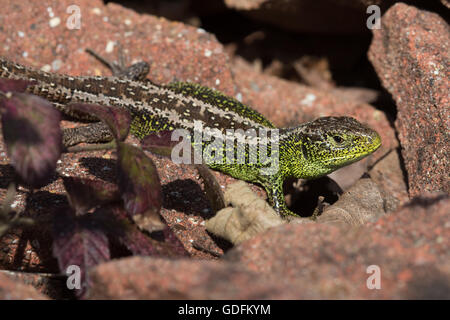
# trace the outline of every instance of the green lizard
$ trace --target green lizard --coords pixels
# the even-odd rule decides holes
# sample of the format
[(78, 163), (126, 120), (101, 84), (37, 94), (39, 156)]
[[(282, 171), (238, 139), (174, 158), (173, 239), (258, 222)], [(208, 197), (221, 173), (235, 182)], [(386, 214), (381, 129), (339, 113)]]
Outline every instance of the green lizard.
[[(270, 130), (277, 128), (261, 114), (240, 102), (217, 91), (196, 84), (179, 82), (166, 85), (157, 85), (145, 78), (149, 69), (147, 63), (138, 63), (126, 69), (116, 64), (111, 64), (92, 52), (95, 56), (112, 69), (114, 77), (85, 76), (75, 77), (38, 71), (0, 58), (0, 77), (15, 79), (33, 80), (34, 84), (28, 87), (27, 91), (45, 98), (52, 102), (58, 109), (70, 114), (64, 107), (68, 102), (80, 102), (123, 107), (128, 109), (132, 116), (131, 133), (141, 139), (151, 133), (164, 130), (185, 129), (193, 136), (196, 132), (195, 123), (200, 124), (205, 131), (213, 129), (225, 136), (225, 130)], [(292, 128), (282, 128), (278, 130), (279, 140), (275, 147), (268, 145), (268, 153), (276, 162), (276, 171), (266, 175), (261, 169), (267, 167), (270, 163), (259, 160), (259, 151), (256, 162), (234, 163), (208, 163), (210, 167), (242, 180), (260, 184), (266, 189), (271, 205), (281, 216), (296, 215), (287, 208), (282, 189), (283, 181), (289, 177), (308, 179), (320, 177), (368, 156), (380, 147), (381, 141), (378, 133), (350, 117), (323, 117)], [(104, 124), (95, 124), (70, 131), (65, 142), (68, 145), (80, 142), (93, 142), (112, 138)], [(228, 146), (224, 141), (220, 146), (215, 145), (215, 152), (225, 154)], [(245, 146), (243, 156), (246, 161), (250, 158), (251, 143)], [(203, 150), (211, 148), (213, 141), (203, 141), (201, 146)], [(232, 145), (232, 153), (237, 150), (237, 143)], [(235, 132), (231, 139), (240, 139)], [(261, 141), (261, 136), (252, 141)], [(78, 140), (77, 136), (82, 136), (83, 140)]]

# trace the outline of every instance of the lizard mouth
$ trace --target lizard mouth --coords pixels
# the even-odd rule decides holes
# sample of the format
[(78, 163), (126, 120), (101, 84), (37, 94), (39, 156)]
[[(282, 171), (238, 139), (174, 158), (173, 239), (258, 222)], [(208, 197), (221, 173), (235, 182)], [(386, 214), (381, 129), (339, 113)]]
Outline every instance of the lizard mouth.
[(342, 156), (337, 156), (333, 158), (331, 164), (330, 169), (336, 169), (336, 163), (338, 168), (358, 161), (368, 156), (377, 150), (381, 145), (381, 138), (377, 132), (374, 132), (371, 136), (367, 137), (367, 141), (361, 149), (357, 152), (350, 153)]
[(373, 137), (370, 138), (371, 141), (369, 143), (369, 149), (368, 147), (369, 154), (372, 153), (378, 149), (381, 145), (381, 139), (380, 135), (376, 132), (375, 131)]

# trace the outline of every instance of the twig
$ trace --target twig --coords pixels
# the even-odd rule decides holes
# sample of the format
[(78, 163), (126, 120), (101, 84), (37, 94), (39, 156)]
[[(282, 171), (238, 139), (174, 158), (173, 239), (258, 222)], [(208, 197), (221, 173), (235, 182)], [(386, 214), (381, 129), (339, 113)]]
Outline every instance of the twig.
[(97, 144), (90, 144), (82, 146), (77, 146), (69, 147), (64, 150), (64, 153), (75, 153), (92, 151), (105, 150), (109, 150), (116, 149), (117, 146), (115, 140), (114, 140), (107, 143)]

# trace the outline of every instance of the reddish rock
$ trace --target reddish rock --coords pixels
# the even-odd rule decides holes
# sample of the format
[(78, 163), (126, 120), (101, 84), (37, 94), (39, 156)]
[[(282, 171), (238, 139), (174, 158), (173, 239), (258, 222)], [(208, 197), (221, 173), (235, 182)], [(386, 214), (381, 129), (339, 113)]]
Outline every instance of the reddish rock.
[(112, 52), (104, 53), (109, 43), (119, 42), (125, 50), (129, 62), (143, 60), (150, 62), (150, 78), (157, 83), (166, 83), (178, 80), (197, 82), (232, 95), (234, 90), (231, 74), (227, 64), (228, 58), (214, 36), (201, 29), (149, 15), (141, 14), (113, 3), (105, 6), (101, 0), (87, 0), (77, 1), (82, 16), (80, 29), (69, 29), (66, 25), (70, 16), (66, 11), (74, 3), (67, 0), (48, 3), (29, 0), (19, 2), (7, 0), (2, 2), (2, 13), (6, 20), (2, 24), (0, 55), (24, 64), (40, 68), (47, 64), (52, 72), (68, 73), (72, 75), (86, 75), (99, 74), (110, 75), (110, 72), (91, 56), (84, 52), (85, 48), (90, 48), (112, 60), (117, 60), (117, 53), (115, 45)]
[[(442, 276), (448, 273), (444, 264), (436, 264), (446, 257), (447, 251), (441, 249), (438, 256), (436, 249), (447, 237), (434, 236), (436, 232), (446, 231), (440, 212), (444, 210), (439, 202), (430, 208), (436, 211), (430, 221), (428, 212), (418, 207), (419, 217), (411, 210), (403, 212), (407, 222), (392, 223), (396, 228), (385, 227), (387, 234), (381, 232), (376, 225), (359, 231), (345, 232), (335, 227), (312, 224), (308, 226), (288, 226), (270, 231), (277, 241), (273, 241), (264, 234), (249, 242), (255, 244), (255, 249), (244, 243), (245, 250), (238, 248), (229, 257), (243, 254), (242, 259), (234, 262), (217, 262), (155, 259), (136, 257), (99, 265), (92, 272), (94, 284), (90, 298), (142, 298), (237, 299), (339, 297), (389, 297), (406, 295), (397, 291), (396, 275), (406, 284), (410, 274), (416, 274), (416, 265), (406, 263), (419, 257), (423, 264), (417, 272), (420, 281), (414, 284), (416, 288), (429, 288), (425, 272), (433, 272), (435, 281), (443, 284), (439, 288), (446, 289)], [(24, 64), (74, 75), (109, 74), (99, 63), (83, 52), (83, 48), (92, 48), (102, 54), (110, 41), (120, 41), (130, 59), (144, 59), (151, 63), (151, 79), (159, 84), (177, 80), (188, 80), (219, 89), (228, 94), (239, 97), (280, 125), (293, 125), (324, 115), (351, 115), (370, 125), (382, 135), (383, 149), (377, 152), (376, 158), (397, 145), (394, 133), (383, 113), (367, 104), (352, 101), (324, 91), (309, 88), (266, 76), (238, 66), (234, 70), (236, 84), (232, 80), (227, 57), (214, 37), (196, 28), (146, 15), (141, 15), (111, 3), (106, 6), (100, 1), (77, 1), (83, 14), (81, 30), (71, 30), (66, 27), (67, 7), (73, 3), (65, 0), (48, 4), (29, 1), (16, 2), (4, 1), (2, 10), (5, 20), (0, 38), (2, 45), (0, 54)], [(192, 256), (211, 259), (213, 255), (194, 249), (193, 244), (198, 243), (220, 255), (222, 250), (205, 230), (203, 220), (211, 216), (202, 188), (202, 181), (191, 167), (176, 165), (166, 159), (153, 157), (160, 175), (165, 196), (162, 214)], [(114, 152), (98, 152), (64, 154), (58, 167), (61, 174), (114, 181)], [(17, 211), (22, 212), (26, 206), (26, 215), (40, 217), (65, 202), (62, 181), (58, 179), (35, 193), (32, 198), (22, 189), (16, 202)], [(377, 263), (387, 272), (386, 290), (382, 293), (365, 292), (366, 265)], [(412, 218), (425, 226), (418, 233), (433, 252), (427, 254), (419, 238), (417, 254), (408, 240), (404, 240), (402, 230), (410, 237)], [(16, 238), (8, 234), (5, 245), (0, 247), (8, 261), (7, 268), (21, 268), (23, 263), (14, 264)], [(55, 272), (54, 264), (43, 258), (42, 251), (36, 250), (36, 257), (30, 252), (31, 264), (34, 270)], [(222, 186), (235, 180), (219, 173), (214, 173)], [(3, 151), (0, 155), (3, 171), (7, 172), (8, 159)], [(0, 177), (3, 186), (7, 186), (13, 176), (9, 173)], [(261, 259), (253, 263), (244, 256), (253, 254)], [(33, 246), (33, 239), (23, 241), (25, 247)], [(398, 267), (392, 261), (403, 254)], [(105, 54), (112, 59), (116, 58), (116, 51)], [(44, 239), (48, 239), (48, 231), (42, 231)], [(390, 232), (399, 238), (389, 239)], [(41, 247), (51, 248), (39, 240)], [(273, 256), (282, 259), (278, 265)], [(264, 247), (257, 244), (263, 242), (270, 246)], [(74, 125), (64, 121), (64, 127)], [(415, 293), (428, 292), (421, 289)]]
[(31, 286), (36, 289), (39, 293), (43, 295), (47, 298), (54, 299), (70, 299), (74, 297), (74, 293), (67, 289), (66, 278), (58, 273), (54, 274), (48, 273), (31, 272), (9, 271), (0, 271), (0, 273), (7, 275), (10, 279), (16, 283), (22, 283)]
[(365, 11), (370, 4), (377, 4), (383, 11), (395, 1), (393, 0), (382, 0), (376, 2), (363, 0), (349, 0), (343, 1), (325, 0), (224, 0), (228, 7), (235, 9), (240, 10), (256, 20), (265, 22), (287, 30), (306, 33), (337, 34), (355, 34), (367, 32), (366, 21), (368, 15)]
[(93, 269), (90, 274), (93, 285), (88, 294), (87, 299), (285, 299), (294, 298), (293, 289), (287, 290), (286, 285), (279, 285), (274, 279), (270, 280), (251, 271), (241, 269), (238, 264), (209, 261), (168, 260), (139, 257), (133, 257), (100, 265)]
[(5, 274), (0, 274), (0, 300), (45, 300), (49, 298), (38, 292), (36, 289), (29, 285), (24, 284), (19, 280), (14, 280)]
[[(450, 209), (450, 199), (444, 195), (432, 198), (418, 199), (394, 213), (358, 229), (340, 228), (323, 224), (289, 224), (274, 228), (238, 246), (227, 253), (224, 260), (236, 263), (257, 273), (269, 276), (277, 276), (280, 284), (289, 284), (298, 288), (298, 295), (315, 299), (351, 299), (448, 298), (450, 293), (450, 252), (449, 248), (450, 228), (448, 220)], [(381, 290), (369, 290), (365, 284), (370, 275), (365, 272), (370, 265), (378, 265), (381, 270)]]
[[(416, 199), (395, 213), (359, 229), (340, 228), (322, 224), (289, 224), (273, 228), (231, 250), (223, 262), (174, 260), (133, 257), (102, 264), (94, 268), (90, 274), (93, 285), (87, 297), (91, 299), (272, 299), (277, 298), (344, 299), (352, 298), (387, 299), (449, 298), (450, 290), (449, 244), (450, 228), (448, 221), (450, 199), (443, 195), (424, 199)], [(368, 276), (367, 268), (373, 265), (379, 266), (381, 271), (381, 290), (369, 290), (366, 285)]]
[[(342, 0), (338, 1), (334, 0), (224, 0), (225, 5), (229, 8), (237, 10), (255, 20), (287, 30), (302, 33), (333, 35), (342, 34), (363, 34), (369, 31), (366, 25), (367, 21), (374, 11), (367, 12), (367, 8), (372, 5), (376, 5), (382, 14), (398, 0)], [(441, 5), (435, 1), (402, 0), (405, 3), (417, 4), (426, 9), (445, 12), (445, 7), (449, 8), (450, 4), (449, 0), (441, 0)]]
[(400, 3), (393, 6), (382, 18), (382, 28), (374, 31), (373, 39), (369, 52), (369, 57), (383, 85), (392, 95), (396, 102), (398, 110), (396, 125), (402, 149), (402, 153), (408, 175), (409, 191), (410, 196), (416, 196), (428, 191), (444, 191), (450, 194), (450, 181), (448, 177), (450, 170), (449, 152), (450, 144), (450, 102), (449, 98), (450, 72), (448, 65), (450, 58), (450, 29), (446, 22), (436, 14), (420, 10), (414, 7)]

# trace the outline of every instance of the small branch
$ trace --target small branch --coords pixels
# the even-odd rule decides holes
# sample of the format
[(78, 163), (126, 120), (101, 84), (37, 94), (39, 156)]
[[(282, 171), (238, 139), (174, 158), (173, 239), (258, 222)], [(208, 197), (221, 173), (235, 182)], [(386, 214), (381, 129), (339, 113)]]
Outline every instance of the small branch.
[(193, 248), (197, 250), (202, 251), (211, 255), (219, 258), (223, 256), (220, 252), (207, 248), (202, 244), (197, 241), (194, 240), (192, 243)]
[(16, 190), (16, 186), (15, 182), (11, 182), (8, 187), (6, 195), (1, 207), (0, 211), (0, 215), (4, 215), (6, 216), (11, 210), (11, 206), (15, 198), (17, 193)]
[(75, 146), (66, 148), (63, 152), (66, 153), (75, 153), (92, 151), (105, 150), (109, 150), (116, 149), (117, 146), (115, 140), (114, 140), (107, 143), (97, 144), (90, 144), (83, 146)]
[(29, 218), (21, 218), (17, 212), (12, 216), (9, 215), (13, 211), (11, 206), (17, 194), (15, 182), (11, 182), (8, 187), (7, 193), (3, 202), (0, 208), (0, 237), (4, 235), (9, 229), (19, 225), (31, 225), (34, 221)]

